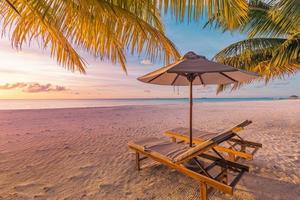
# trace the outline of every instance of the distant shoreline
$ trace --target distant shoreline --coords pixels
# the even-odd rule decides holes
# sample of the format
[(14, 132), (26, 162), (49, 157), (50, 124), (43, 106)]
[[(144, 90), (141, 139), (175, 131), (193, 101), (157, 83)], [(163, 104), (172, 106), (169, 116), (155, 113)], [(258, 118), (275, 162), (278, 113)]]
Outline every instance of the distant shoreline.
[[(7, 100), (15, 100), (19, 101), (26, 100), (42, 100), (40, 101), (49, 100), (186, 100), (184, 99), (188, 100), (188, 97), (169, 98), (165, 97), (152, 97), (150, 98), (81, 98), (75, 99), (77, 98), (71, 99), (60, 98), (54, 99), (56, 98), (50, 99), (1, 99), (0, 97), (0, 101)], [(198, 98), (194, 97), (193, 99), (234, 99), (275, 99), (273, 100), (282, 99), (288, 99), (291, 97), (287, 96), (277, 96), (273, 97), (264, 96), (260, 97), (200, 97)]]
[[(130, 106), (144, 106), (159, 105), (182, 104), (188, 104), (188, 98), (179, 98), (175, 99), (165, 98), (158, 99), (105, 99), (75, 100), (0, 100), (0, 110), (22, 110), (53, 109), (62, 109), (67, 108), (71, 109), (78, 108), (96, 108), (107, 107)], [(242, 102), (265, 101), (288, 100), (290, 98), (282, 98), (260, 97), (254, 98), (195, 98), (194, 101), (195, 104), (202, 103), (217, 103)]]

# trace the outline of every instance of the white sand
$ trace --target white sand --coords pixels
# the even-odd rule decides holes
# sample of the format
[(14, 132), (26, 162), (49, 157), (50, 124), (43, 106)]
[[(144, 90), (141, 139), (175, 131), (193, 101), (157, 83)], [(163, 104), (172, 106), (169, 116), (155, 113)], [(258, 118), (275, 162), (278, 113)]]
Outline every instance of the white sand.
[[(105, 200), (130, 199), (148, 200), (153, 199), (199, 199), (199, 193), (197, 183), (187, 177), (160, 165), (151, 166), (143, 169), (139, 172), (135, 170), (135, 157), (129, 151), (127, 147), (127, 141), (147, 136), (162, 136), (163, 131), (182, 126), (187, 126), (188, 110), (188, 105), (173, 105), (163, 106), (130, 106), (105, 108), (7, 111), (0, 111), (0, 199), (23, 199), (101, 199)], [(194, 115), (195, 128), (213, 131), (219, 131), (247, 119), (255, 121), (241, 135), (248, 139), (262, 143), (264, 147), (256, 155), (254, 159), (250, 164), (251, 172), (246, 174), (236, 188), (233, 199), (287, 199), (291, 200), (300, 199), (300, 100), (286, 100), (284, 101), (225, 103), (211, 103), (195, 104)], [(231, 197), (218, 193), (211, 199), (230, 199)]]

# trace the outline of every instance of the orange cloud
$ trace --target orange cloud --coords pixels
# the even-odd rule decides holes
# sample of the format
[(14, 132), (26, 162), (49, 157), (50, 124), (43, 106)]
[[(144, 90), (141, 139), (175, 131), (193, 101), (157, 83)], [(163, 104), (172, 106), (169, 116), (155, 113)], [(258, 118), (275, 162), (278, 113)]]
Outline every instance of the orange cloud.
[(55, 85), (49, 84), (51, 83), (46, 84), (34, 83), (29, 83), (19, 82), (17, 83), (7, 83), (3, 85), (0, 85), (0, 90), (7, 90), (18, 89), (22, 89), (23, 92), (32, 93), (46, 92), (59, 91), (65, 91), (68, 89), (63, 86)]

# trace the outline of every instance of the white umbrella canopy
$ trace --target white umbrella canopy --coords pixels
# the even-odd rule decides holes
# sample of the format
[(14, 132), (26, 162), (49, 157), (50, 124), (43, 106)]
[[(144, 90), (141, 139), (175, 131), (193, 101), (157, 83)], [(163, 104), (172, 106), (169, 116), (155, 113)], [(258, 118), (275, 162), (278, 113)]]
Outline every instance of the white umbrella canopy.
[(227, 84), (241, 82), (247, 82), (257, 78), (256, 74), (242, 70), (229, 66), (221, 64), (208, 60), (203, 56), (198, 55), (193, 52), (188, 52), (178, 61), (172, 64), (168, 65), (150, 73), (140, 77), (137, 79), (140, 81), (153, 84), (162, 85), (187, 86), (191, 84), (189, 79), (193, 79), (193, 85), (202, 85), (223, 84)]
[(225, 65), (208, 60), (203, 56), (195, 54), (194, 52), (188, 52), (178, 61), (174, 63), (161, 68), (143, 76), (139, 77), (138, 80), (147, 83), (161, 85), (186, 86), (190, 86), (190, 117), (190, 146), (192, 146), (192, 102), (193, 98), (192, 93), (192, 85), (213, 85), (223, 84), (238, 83), (247, 82), (252, 80), (258, 78), (257, 74), (238, 69), (230, 66)]

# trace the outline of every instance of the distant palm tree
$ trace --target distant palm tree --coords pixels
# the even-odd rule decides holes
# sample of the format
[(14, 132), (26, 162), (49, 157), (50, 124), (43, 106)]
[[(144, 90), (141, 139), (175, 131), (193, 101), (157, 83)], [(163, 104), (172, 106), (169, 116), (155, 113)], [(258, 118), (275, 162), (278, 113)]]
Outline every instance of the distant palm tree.
[(106, 59), (112, 62), (121, 64), (122, 68), (126, 71), (126, 54), (143, 54), (152, 60), (161, 59), (167, 62), (179, 58), (179, 54), (173, 43), (165, 36), (164, 29), (160, 16), (162, 11), (169, 11), (178, 21), (191, 20), (197, 20), (204, 14), (210, 17), (216, 16), (225, 21), (229, 27), (235, 27), (243, 23), (247, 17), (247, 5), (246, 0), (4, 0), (0, 2), (1, 26), (3, 33), (8, 32), (13, 47), (20, 49), (24, 43), (29, 44), (33, 41), (37, 42), (41, 48), (45, 49), (49, 48), (52, 57), (56, 58), (58, 63), (73, 71), (85, 72), (85, 62), (79, 54), (77, 50), (83, 50), (101, 59)]
[[(239, 68), (256, 72), (262, 75), (263, 79), (267, 82), (271, 79), (277, 78), (281, 78), (287, 75), (291, 75), (300, 70), (300, 0), (273, 0), (268, 3), (256, 0), (257, 1), (250, 1), (249, 8), (249, 21), (238, 28), (244, 32), (248, 32), (248, 39), (230, 45), (218, 53), (214, 58), (216, 61)], [(208, 24), (227, 30), (229, 29), (226, 24), (216, 18), (211, 18)], [(217, 91), (221, 91), (230, 86), (221, 85)], [(233, 88), (240, 87), (237, 83)]]

